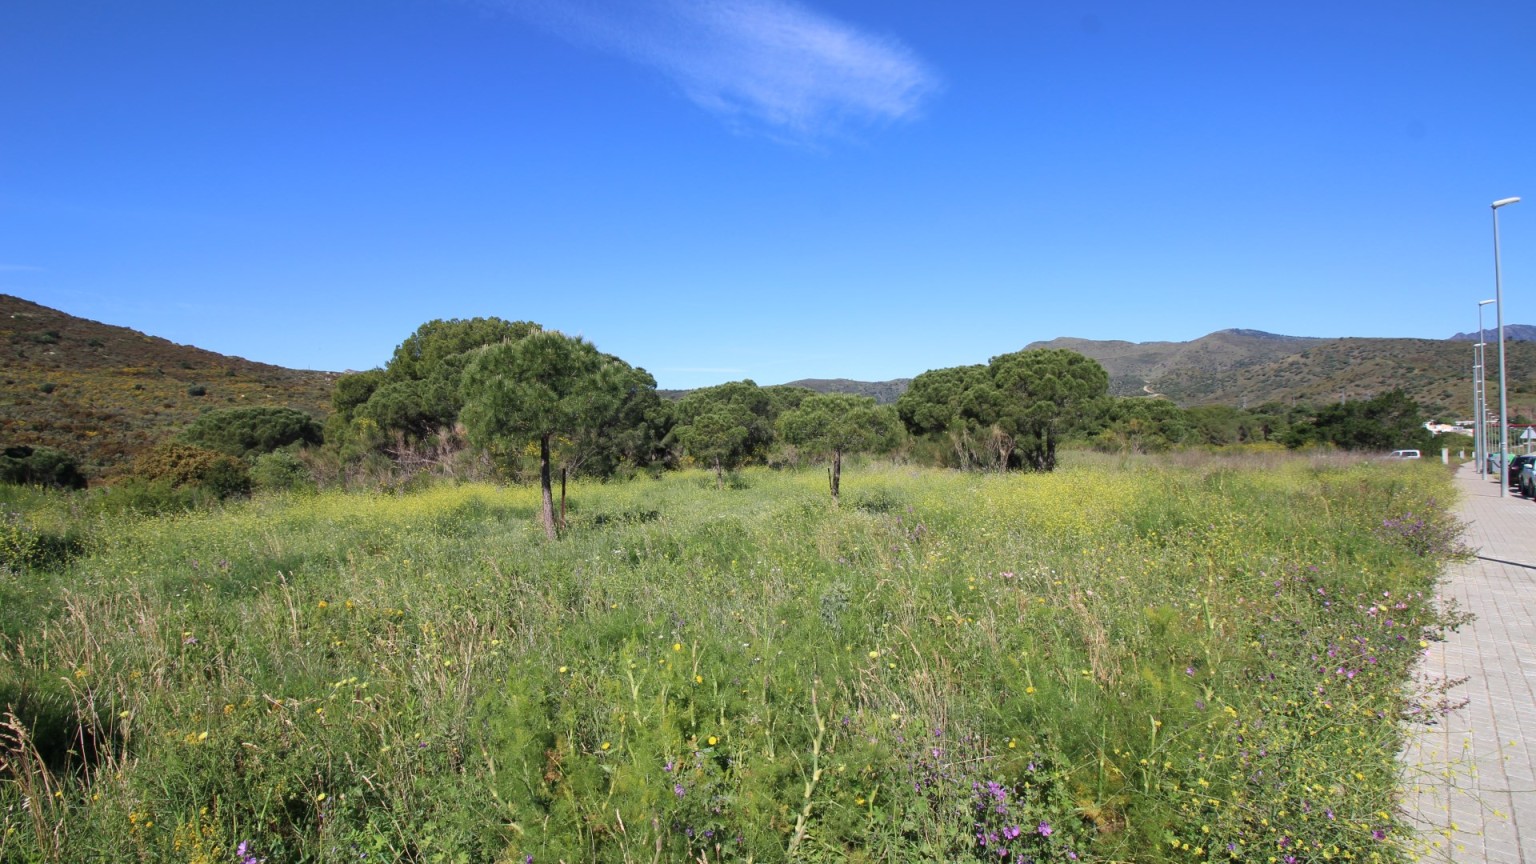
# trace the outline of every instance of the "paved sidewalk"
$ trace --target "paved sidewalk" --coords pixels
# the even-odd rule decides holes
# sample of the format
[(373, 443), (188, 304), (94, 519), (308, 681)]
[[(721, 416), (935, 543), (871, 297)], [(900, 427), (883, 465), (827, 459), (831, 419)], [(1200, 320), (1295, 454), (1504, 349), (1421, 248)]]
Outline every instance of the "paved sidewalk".
[(1403, 758), (1408, 789), (1404, 807), (1421, 825), (1428, 861), (1536, 864), (1536, 502), (1513, 495), (1501, 499), (1496, 481), (1479, 478), (1469, 464), (1458, 471), (1457, 482), (1463, 497), (1458, 514), (1470, 524), (1466, 540), (1479, 557), (1450, 571), (1440, 593), (1456, 600), (1462, 610), (1476, 614), (1476, 620), (1429, 649), (1421, 671), (1428, 681), (1460, 682), (1448, 690), (1448, 699), (1466, 705), (1415, 737)]

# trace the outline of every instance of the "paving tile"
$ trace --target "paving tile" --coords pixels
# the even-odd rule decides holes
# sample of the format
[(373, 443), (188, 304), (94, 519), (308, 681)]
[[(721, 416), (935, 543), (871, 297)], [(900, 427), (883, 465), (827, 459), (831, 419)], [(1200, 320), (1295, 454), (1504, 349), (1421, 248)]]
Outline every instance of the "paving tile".
[(1536, 864), (1536, 734), (1536, 503), (1515, 496), (1499, 498), (1497, 484), (1480, 480), (1465, 467), (1456, 475), (1462, 496), (1458, 515), (1468, 523), (1467, 542), (1478, 551), (1476, 559), (1451, 569), (1439, 592), (1478, 617), (1427, 651), (1420, 672), (1428, 680), (1468, 679), (1449, 694), (1468, 703), (1437, 726), (1415, 726), (1404, 754), (1405, 810), (1420, 828), (1425, 861)]

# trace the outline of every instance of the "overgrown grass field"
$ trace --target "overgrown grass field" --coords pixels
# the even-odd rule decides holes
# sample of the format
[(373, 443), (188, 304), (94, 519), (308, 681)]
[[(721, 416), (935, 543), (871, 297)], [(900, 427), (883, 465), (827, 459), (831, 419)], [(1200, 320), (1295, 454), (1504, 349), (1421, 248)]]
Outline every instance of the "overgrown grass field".
[(1437, 465), (1325, 464), (1279, 457), (1248, 468), (1238, 461), (1081, 463), (1049, 475), (980, 475), (866, 466), (845, 475), (842, 506), (832, 505), (822, 474), (747, 470), (725, 491), (705, 472), (573, 487), (568, 529), (549, 543), (536, 525), (537, 489), (445, 485), (410, 494), (275, 496), (171, 518), (69, 517), (70, 499), (12, 495), (11, 545), (52, 526), (73, 526), (77, 556), (65, 564), (0, 570), (0, 703), (13, 706), (0, 731), (0, 859), (7, 862), (672, 861), (1393, 861), (1407, 857), (1407, 828), (1395, 809), (1403, 721), (1434, 701), (1408, 688), (1412, 663), (1446, 625), (1429, 596), (1456, 543), (1449, 479)]

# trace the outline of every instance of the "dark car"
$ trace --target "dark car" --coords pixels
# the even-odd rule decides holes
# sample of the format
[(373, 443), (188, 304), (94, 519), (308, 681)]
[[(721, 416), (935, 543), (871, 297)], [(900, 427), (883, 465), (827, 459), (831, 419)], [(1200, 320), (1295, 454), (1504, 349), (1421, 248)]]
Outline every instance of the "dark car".
[(1519, 462), (1514, 485), (1520, 495), (1530, 498), (1536, 498), (1536, 457), (1516, 457), (1530, 461)]
[(1509, 486), (1518, 488), (1521, 469), (1526, 465), (1536, 462), (1536, 455), (1522, 454), (1523, 455), (1512, 456), (1509, 463), (1507, 473), (1507, 481)]

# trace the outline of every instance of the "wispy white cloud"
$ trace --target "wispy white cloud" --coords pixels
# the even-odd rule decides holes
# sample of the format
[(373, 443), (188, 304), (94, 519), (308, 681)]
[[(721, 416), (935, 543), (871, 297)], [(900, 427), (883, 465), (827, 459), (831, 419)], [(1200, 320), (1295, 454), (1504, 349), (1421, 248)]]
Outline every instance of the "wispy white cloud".
[(857, 128), (912, 119), (939, 85), (938, 77), (912, 51), (894, 38), (872, 34), (788, 0), (491, 0), (500, 6), (567, 38), (657, 69), (675, 83), (687, 99), (737, 125), (804, 142), (842, 134)]

